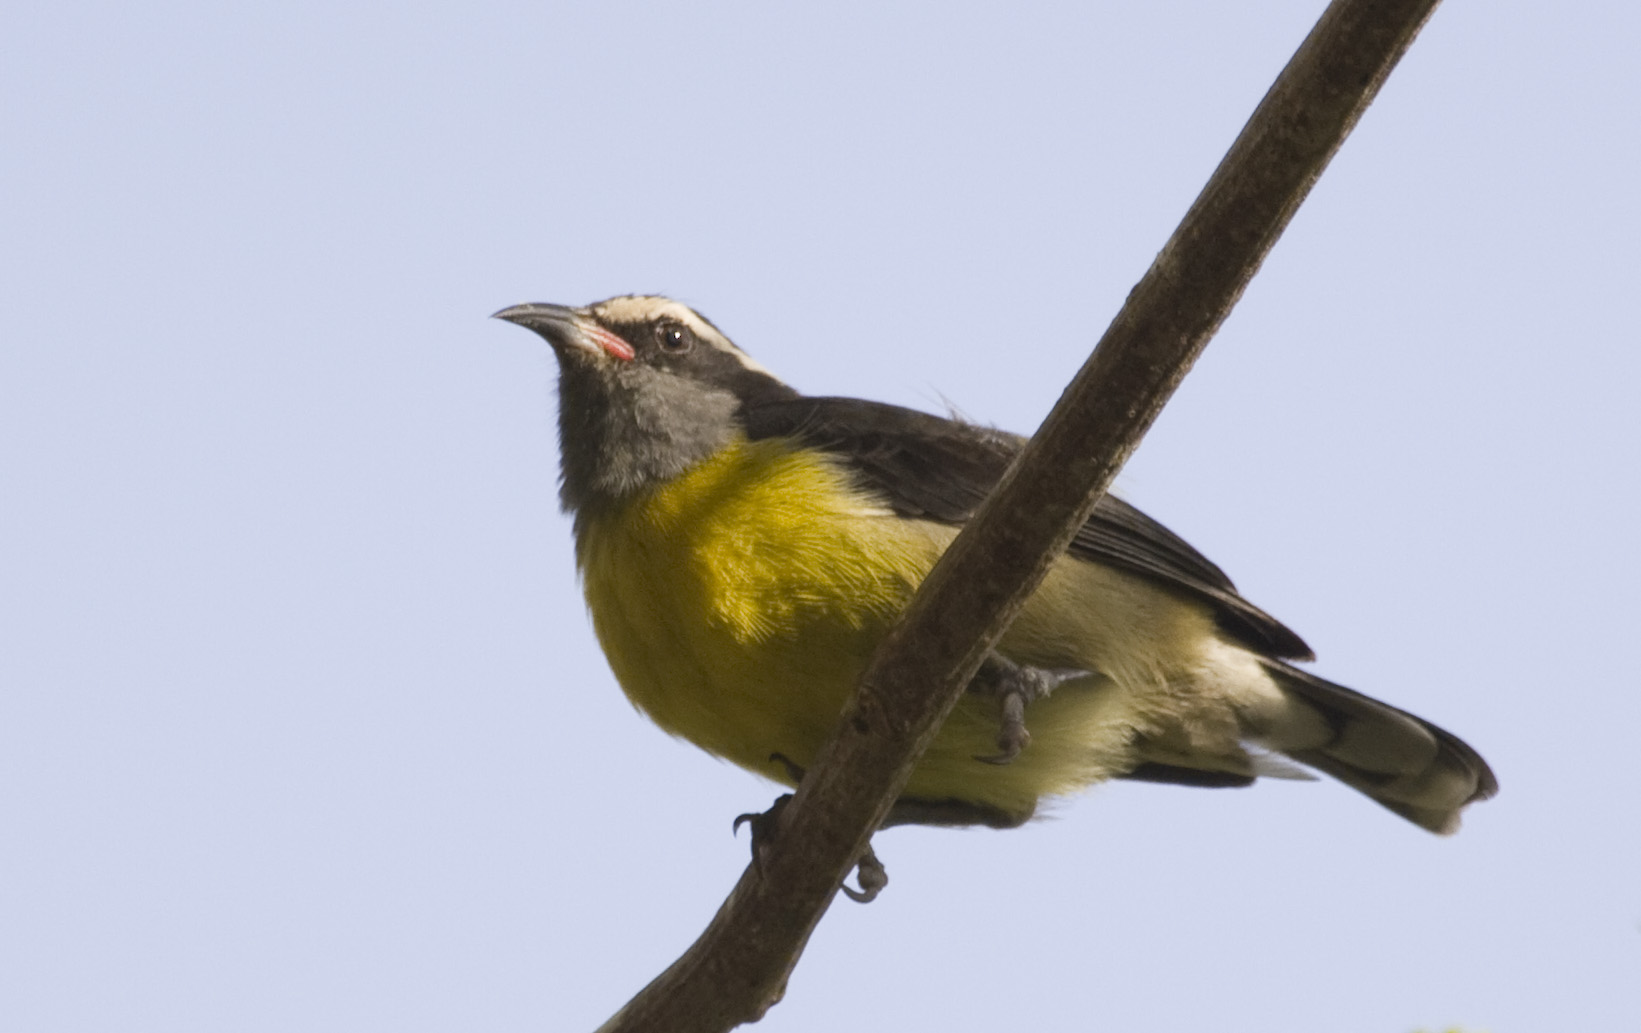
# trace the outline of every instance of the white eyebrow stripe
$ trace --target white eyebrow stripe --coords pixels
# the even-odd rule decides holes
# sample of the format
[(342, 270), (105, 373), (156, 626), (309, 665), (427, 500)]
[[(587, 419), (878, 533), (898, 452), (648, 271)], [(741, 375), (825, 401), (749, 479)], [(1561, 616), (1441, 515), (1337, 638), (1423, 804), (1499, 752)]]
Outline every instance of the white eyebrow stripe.
[(600, 317), (619, 323), (631, 323), (644, 322), (660, 318), (670, 318), (689, 326), (700, 340), (733, 357), (746, 369), (781, 382), (778, 376), (735, 345), (691, 308), (681, 302), (658, 296), (629, 295), (610, 299), (592, 306)]

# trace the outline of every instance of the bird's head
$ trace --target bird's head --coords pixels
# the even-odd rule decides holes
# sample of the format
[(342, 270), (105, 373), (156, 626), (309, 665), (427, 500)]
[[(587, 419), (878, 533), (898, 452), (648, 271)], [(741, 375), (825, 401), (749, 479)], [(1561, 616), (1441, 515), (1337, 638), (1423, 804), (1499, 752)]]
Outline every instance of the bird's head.
[(512, 306), (494, 315), (540, 334), (553, 347), (560, 366), (561, 501), (579, 517), (667, 481), (729, 444), (740, 433), (739, 412), (762, 400), (793, 397), (796, 393), (735, 345), (707, 319), (684, 304), (658, 296), (621, 296), (581, 308), (535, 303)]

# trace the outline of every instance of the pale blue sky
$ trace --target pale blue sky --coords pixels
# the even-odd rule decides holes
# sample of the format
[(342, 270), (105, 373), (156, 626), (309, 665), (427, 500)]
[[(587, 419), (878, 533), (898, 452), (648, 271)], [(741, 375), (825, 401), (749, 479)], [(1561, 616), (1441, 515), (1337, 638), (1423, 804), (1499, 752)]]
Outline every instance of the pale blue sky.
[[(1160, 2), (1145, 4), (582, 4), (33, 4), (7, 11), (0, 44), (0, 1027), (22, 1031), (591, 1030), (691, 941), (741, 871), (748, 848), (728, 827), (775, 789), (654, 730), (619, 695), (588, 628), (555, 495), (553, 358), (539, 340), (484, 317), (504, 305), (648, 291), (684, 298), (797, 387), (963, 412), (1023, 432), (1041, 419), (1324, 4)], [(895, 830), (877, 842), (894, 882), (870, 908), (838, 903), (764, 1030), (1214, 1030), (1220, 1033), (1395, 1033), (1453, 1023), (1494, 1032), (1641, 1028), (1641, 780), (1636, 773), (1641, 435), (1632, 283), (1641, 264), (1641, 16), (1633, 4), (1492, 2), (1441, 8), (1119, 482), (1128, 498), (1192, 541), (1319, 651), (1318, 672), (1450, 726), (1492, 760), (1504, 788), (1453, 840), (1435, 839), (1329, 782), (1218, 792), (1125, 785), (1101, 788), (1016, 833)]]

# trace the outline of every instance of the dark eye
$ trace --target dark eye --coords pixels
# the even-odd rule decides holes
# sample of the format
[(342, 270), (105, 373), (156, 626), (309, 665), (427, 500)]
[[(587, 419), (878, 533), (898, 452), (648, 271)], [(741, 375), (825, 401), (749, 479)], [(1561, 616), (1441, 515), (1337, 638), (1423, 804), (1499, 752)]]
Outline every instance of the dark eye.
[(676, 354), (688, 352), (695, 345), (695, 337), (692, 331), (685, 325), (671, 321), (658, 324), (655, 329), (655, 337), (660, 348), (665, 352)]

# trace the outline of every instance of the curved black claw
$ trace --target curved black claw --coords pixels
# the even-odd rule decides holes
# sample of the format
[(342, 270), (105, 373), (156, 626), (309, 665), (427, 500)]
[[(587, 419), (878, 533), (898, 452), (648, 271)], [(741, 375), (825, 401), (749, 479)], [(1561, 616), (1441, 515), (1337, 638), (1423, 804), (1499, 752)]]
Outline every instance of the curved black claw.
[(749, 812), (738, 815), (732, 823), (732, 834), (738, 834), (739, 828), (744, 824), (751, 828), (751, 852), (754, 864), (761, 866), (761, 860), (764, 852), (773, 841), (779, 815), (793, 798), (793, 794), (787, 793), (778, 797), (768, 810), (760, 813)]
[(845, 883), (840, 887), (843, 893), (855, 902), (864, 904), (872, 902), (888, 884), (888, 878), (886, 870), (869, 844), (856, 864), (856, 876), (860, 889), (856, 890)]
[(997, 696), (1000, 706), (1000, 727), (996, 741), (1000, 753), (984, 756), (977, 755), (974, 759), (988, 764), (1003, 765), (1010, 763), (1029, 745), (1031, 738), (1024, 721), (1025, 709), (1028, 704), (1047, 697), (1066, 681), (1086, 676), (1092, 672), (1073, 669), (1047, 669), (1018, 665), (994, 653), (989, 656), (971, 683), (969, 690)]
[(794, 784), (801, 782), (805, 776), (806, 769), (798, 765), (781, 752), (774, 752), (768, 757), (771, 761), (781, 764), (785, 769), (788, 776)]

